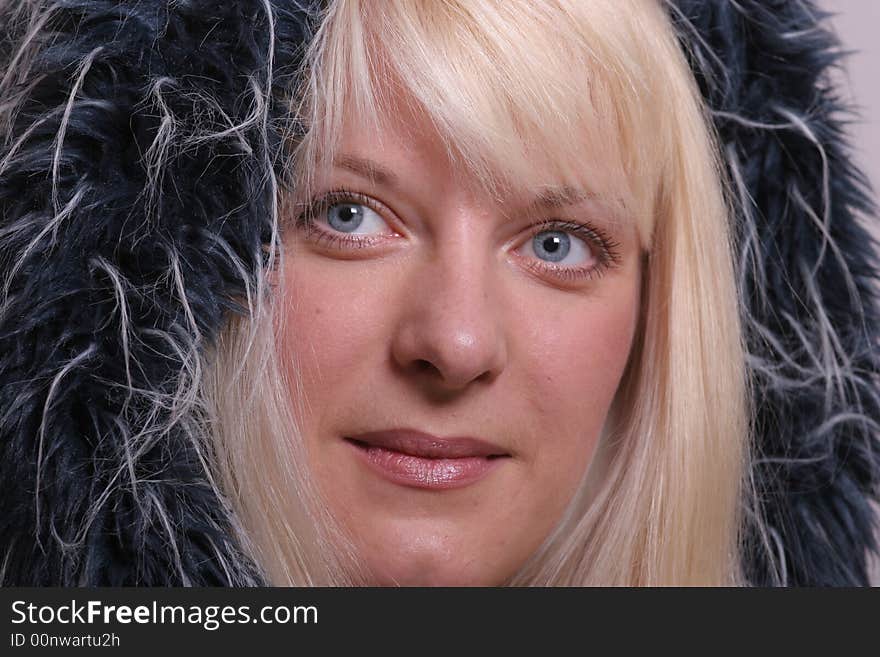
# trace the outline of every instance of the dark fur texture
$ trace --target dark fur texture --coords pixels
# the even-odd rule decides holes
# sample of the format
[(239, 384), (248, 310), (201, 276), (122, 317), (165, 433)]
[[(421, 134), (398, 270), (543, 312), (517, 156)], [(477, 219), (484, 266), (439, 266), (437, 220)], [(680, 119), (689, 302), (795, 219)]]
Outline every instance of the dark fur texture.
[(877, 286), (878, 274), (877, 247), (856, 216), (877, 220), (866, 181), (851, 162), (842, 127), (847, 116), (827, 74), (841, 59), (836, 41), (820, 22), (827, 17), (813, 3), (800, 0), (747, 0), (727, 1), (680, 0), (673, 15), (689, 19), (681, 27), (721, 139), (725, 159), (739, 197), (739, 263), (754, 388), (758, 456), (752, 472), (769, 533), (761, 535), (753, 518), (748, 535), (750, 579), (757, 584), (820, 585), (867, 584), (866, 555), (873, 548), (876, 522), (868, 501), (876, 494), (880, 467), (877, 424), (880, 419)]
[[(20, 50), (39, 16), (31, 2), (0, 2), (0, 172), (0, 340), (0, 582), (19, 585), (243, 585), (261, 583), (262, 576), (237, 545), (231, 514), (204, 469), (203, 419), (196, 403), (168, 406), (196, 377), (191, 364), (211, 344), (228, 312), (245, 312), (232, 298), (244, 296), (266, 259), (262, 246), (271, 240), (272, 171), (284, 171), (283, 136), (291, 127), (284, 112), (313, 14), (291, 0), (237, 2), (61, 0)], [(873, 546), (874, 517), (867, 504), (878, 483), (877, 304), (870, 290), (879, 268), (870, 242), (855, 213), (873, 214), (864, 182), (848, 159), (837, 100), (824, 75), (838, 57), (812, 3), (795, 1), (678, 0), (670, 4), (712, 110), (740, 198), (741, 271), (755, 391), (760, 455), (753, 471), (768, 531), (750, 521), (747, 542), (749, 577), (757, 584), (865, 584), (865, 552)]]

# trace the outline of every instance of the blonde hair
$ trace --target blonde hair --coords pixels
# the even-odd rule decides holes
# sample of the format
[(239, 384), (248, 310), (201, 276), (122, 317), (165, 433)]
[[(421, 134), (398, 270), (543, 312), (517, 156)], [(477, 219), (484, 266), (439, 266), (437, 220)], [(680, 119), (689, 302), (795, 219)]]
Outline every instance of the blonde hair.
[[(517, 585), (725, 585), (741, 583), (741, 531), (749, 458), (745, 367), (723, 179), (712, 134), (696, 85), (663, 4), (658, 0), (634, 0), (622, 8), (620, 0), (484, 1), (330, 1), (304, 59), (304, 85), (292, 108), (305, 134), (294, 142), (293, 194), (308, 194), (313, 174), (332, 159), (345, 118), (353, 113), (365, 124), (381, 125), (398, 103), (428, 120), (459, 167), (494, 195), (535, 178), (531, 155), (552, 152), (557, 170), (548, 173), (564, 182), (588, 183), (577, 165), (585, 152), (614, 168), (631, 199), (645, 258), (641, 316), (637, 338), (596, 458), (558, 527), (509, 583)], [(365, 582), (348, 539), (329, 516), (309, 475), (296, 425), (297, 381), (286, 381), (280, 367), (271, 295), (286, 295), (280, 282), (260, 290), (250, 319), (232, 319), (219, 341), (205, 392), (213, 412), (220, 479), (244, 528), (240, 539), (274, 584), (349, 584)]]

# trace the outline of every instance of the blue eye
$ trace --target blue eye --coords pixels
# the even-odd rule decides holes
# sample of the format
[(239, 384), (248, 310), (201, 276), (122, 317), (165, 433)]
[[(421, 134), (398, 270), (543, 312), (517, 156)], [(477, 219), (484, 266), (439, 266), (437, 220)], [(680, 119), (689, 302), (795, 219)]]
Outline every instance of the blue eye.
[(557, 230), (542, 230), (523, 245), (526, 255), (532, 256), (549, 263), (572, 266), (589, 264), (595, 257), (591, 248), (584, 240), (573, 235), (569, 231)]
[(558, 262), (564, 259), (571, 249), (571, 241), (568, 235), (560, 231), (545, 231), (533, 237), (533, 250), (536, 256), (554, 262)]
[(326, 220), (328, 225), (334, 230), (342, 233), (353, 234), (374, 234), (378, 232), (388, 232), (388, 226), (379, 214), (364, 204), (348, 202), (327, 205)]
[(336, 204), (328, 208), (327, 217), (329, 225), (336, 230), (343, 232), (352, 232), (358, 228), (363, 222), (364, 216), (363, 208), (355, 204)]

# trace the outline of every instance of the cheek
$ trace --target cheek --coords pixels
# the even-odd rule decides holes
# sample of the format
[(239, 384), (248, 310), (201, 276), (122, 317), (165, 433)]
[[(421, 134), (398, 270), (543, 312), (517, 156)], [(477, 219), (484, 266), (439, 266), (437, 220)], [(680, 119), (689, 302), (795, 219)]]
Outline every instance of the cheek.
[(537, 471), (549, 477), (560, 476), (568, 482), (560, 491), (574, 486), (586, 469), (601, 432), (628, 360), (638, 315), (638, 288), (634, 277), (620, 281), (615, 291), (599, 296), (582, 298), (573, 303), (556, 303), (560, 299), (551, 298), (542, 303), (534, 301), (520, 332), (524, 390), (521, 398), (526, 400), (530, 416), (541, 424), (533, 429), (553, 446), (534, 444), (530, 457)]
[(532, 320), (528, 332), (529, 338), (523, 351), (532, 382), (546, 393), (539, 397), (552, 407), (554, 399), (580, 401), (578, 404), (559, 404), (571, 408), (589, 406), (609, 398), (615, 392), (619, 377), (629, 353), (635, 321), (635, 308), (619, 301), (608, 302), (597, 300), (585, 304), (582, 308), (559, 314), (549, 321)]
[[(294, 411), (308, 443), (343, 404), (359, 396), (357, 390), (347, 388), (367, 379), (367, 374), (375, 365), (374, 358), (384, 323), (379, 309), (384, 307), (381, 301), (381, 286), (353, 286), (350, 280), (320, 263), (303, 262), (291, 267), (287, 277), (284, 303), (276, 331), (285, 376), (297, 392), (292, 395), (302, 403), (295, 404)], [(300, 413), (300, 406), (308, 410)]]
[(286, 296), (279, 327), (281, 354), (289, 381), (298, 376), (309, 404), (314, 409), (330, 408), (340, 385), (358, 378), (354, 374), (370, 365), (386, 332), (387, 320), (382, 311), (385, 306), (382, 282), (374, 280), (371, 286), (354, 285), (344, 269), (322, 266), (321, 260), (312, 260), (305, 254), (302, 261), (294, 266), (288, 265)]

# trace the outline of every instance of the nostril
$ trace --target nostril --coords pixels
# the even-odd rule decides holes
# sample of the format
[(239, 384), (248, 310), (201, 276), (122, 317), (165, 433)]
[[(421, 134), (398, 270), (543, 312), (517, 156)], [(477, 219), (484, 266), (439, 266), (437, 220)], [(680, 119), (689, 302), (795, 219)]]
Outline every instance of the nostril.
[(397, 328), (390, 346), (390, 355), (399, 374), (413, 376), (422, 384), (437, 386), (448, 392), (465, 388), (469, 383), (479, 381), (487, 383), (494, 379), (504, 367), (507, 353), (494, 327), (491, 332), (457, 330), (429, 317), (419, 316), (419, 324), (403, 324)]

